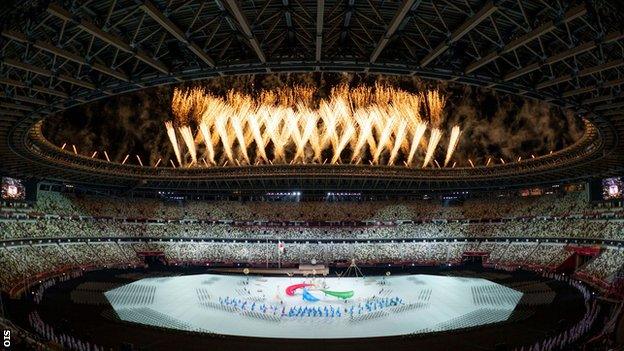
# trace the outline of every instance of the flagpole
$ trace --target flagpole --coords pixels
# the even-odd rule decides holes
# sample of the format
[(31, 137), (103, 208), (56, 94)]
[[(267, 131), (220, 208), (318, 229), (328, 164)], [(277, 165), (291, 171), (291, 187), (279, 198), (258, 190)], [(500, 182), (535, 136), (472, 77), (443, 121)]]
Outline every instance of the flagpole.
[(268, 240), (268, 236), (266, 239), (267, 248), (266, 257), (266, 267), (268, 270), (269, 266), (269, 256), (270, 246)]

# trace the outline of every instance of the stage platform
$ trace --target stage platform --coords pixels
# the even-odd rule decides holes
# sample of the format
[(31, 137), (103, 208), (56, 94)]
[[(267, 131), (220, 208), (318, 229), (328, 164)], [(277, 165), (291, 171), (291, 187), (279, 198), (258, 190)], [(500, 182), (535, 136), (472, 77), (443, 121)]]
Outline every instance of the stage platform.
[(473, 327), (507, 320), (521, 298), (522, 293), (484, 279), (425, 275), (354, 278), (337, 278), (271, 277), (204, 274), (186, 276), (143, 279), (106, 292), (106, 296), (121, 320), (148, 325), (197, 332), (253, 337), (320, 339), (376, 337), (426, 333)]
[(284, 275), (288, 276), (295, 275), (307, 276), (312, 275), (316, 275), (327, 276), (329, 273), (329, 268), (323, 265), (299, 265), (299, 268), (263, 268), (259, 267), (239, 268), (214, 268), (210, 270), (211, 272), (226, 273), (245, 274), (245, 271), (247, 274), (264, 275)]

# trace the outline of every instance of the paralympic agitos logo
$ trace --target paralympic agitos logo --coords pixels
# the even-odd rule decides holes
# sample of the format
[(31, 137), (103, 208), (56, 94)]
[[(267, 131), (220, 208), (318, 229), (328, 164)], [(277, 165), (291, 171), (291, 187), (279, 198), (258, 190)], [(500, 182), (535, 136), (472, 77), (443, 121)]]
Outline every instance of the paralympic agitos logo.
[(350, 298), (354, 296), (354, 291), (351, 290), (347, 291), (335, 291), (322, 288), (315, 284), (305, 283), (298, 283), (300, 284), (289, 285), (285, 290), (286, 295), (291, 296), (295, 296), (297, 290), (302, 289), (302, 299), (309, 302), (315, 302), (321, 300), (317, 297), (310, 291), (317, 291), (321, 292), (327, 296), (331, 296), (336, 298), (345, 300)]

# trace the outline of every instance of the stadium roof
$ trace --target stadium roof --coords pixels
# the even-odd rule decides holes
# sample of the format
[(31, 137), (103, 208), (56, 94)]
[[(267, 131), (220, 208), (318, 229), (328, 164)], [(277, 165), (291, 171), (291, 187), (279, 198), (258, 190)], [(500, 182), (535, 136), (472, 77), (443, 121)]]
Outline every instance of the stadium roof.
[[(420, 189), (454, 189), (502, 187), (582, 179), (621, 172), (624, 154), (620, 136), (624, 136), (623, 99), (624, 72), (622, 14), (617, 1), (461, 0), (388, 0), (384, 1), (326, 0), (213, 0), (102, 0), (78, 2), (23, 1), (6, 8), (2, 14), (0, 85), (0, 172), (10, 175), (124, 187), (246, 190), (319, 189), (364, 190), (391, 192), (407, 192)], [(41, 137), (41, 120), (51, 114), (83, 103), (149, 87), (227, 75), (317, 71), (322, 72), (352, 72), (406, 75), (485, 87), (574, 109), (588, 120), (585, 136), (573, 146), (552, 155), (507, 165), (452, 169), (401, 169), (397, 167), (335, 166), (286, 166), (232, 167), (217, 169), (158, 169), (108, 163), (59, 151)]]

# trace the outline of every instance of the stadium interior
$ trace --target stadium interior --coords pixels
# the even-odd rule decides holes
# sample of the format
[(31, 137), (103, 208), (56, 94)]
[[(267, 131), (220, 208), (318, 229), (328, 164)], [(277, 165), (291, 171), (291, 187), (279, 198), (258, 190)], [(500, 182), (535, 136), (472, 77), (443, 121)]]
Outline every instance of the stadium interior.
[(618, 0), (168, 0), (27, 0), (0, 2), (0, 322), (4, 350), (63, 350), (82, 351), (239, 350), (490, 350), (494, 351), (617, 350), (624, 349), (624, 6)]

